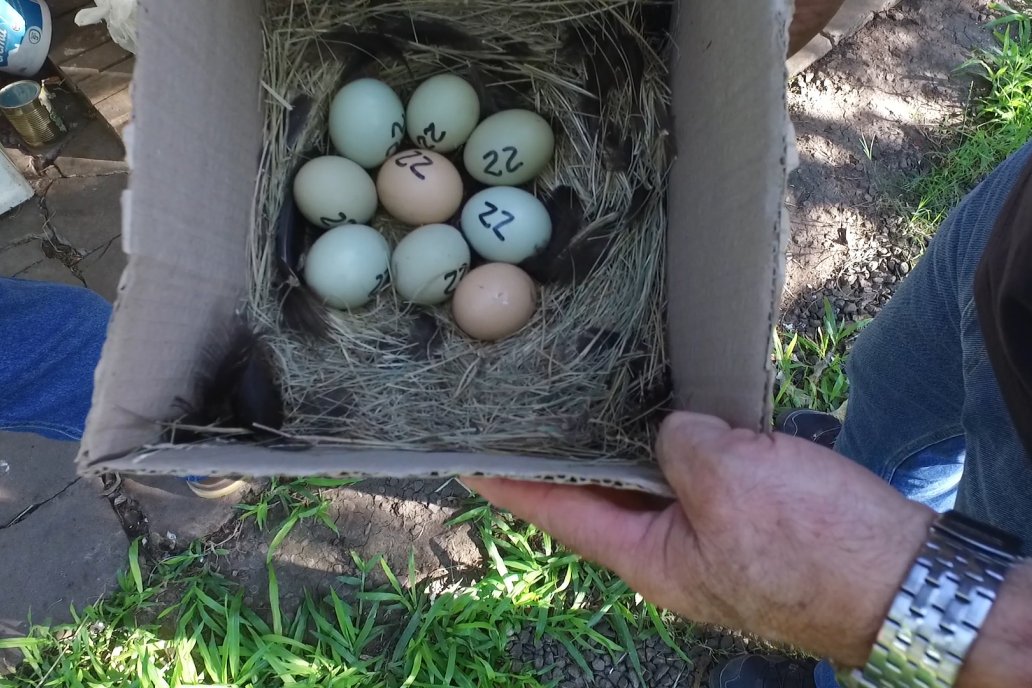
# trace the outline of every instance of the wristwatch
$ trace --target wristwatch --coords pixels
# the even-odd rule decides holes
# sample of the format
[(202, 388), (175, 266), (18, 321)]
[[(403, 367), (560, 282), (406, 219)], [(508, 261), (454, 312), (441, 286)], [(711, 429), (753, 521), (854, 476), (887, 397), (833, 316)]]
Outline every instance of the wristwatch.
[(838, 679), (843, 688), (951, 688), (994, 602), (1008, 570), (1021, 554), (1021, 542), (1017, 538), (954, 512), (946, 512), (930, 526), (929, 536), (894, 600), (866, 665), (861, 669), (838, 671)]

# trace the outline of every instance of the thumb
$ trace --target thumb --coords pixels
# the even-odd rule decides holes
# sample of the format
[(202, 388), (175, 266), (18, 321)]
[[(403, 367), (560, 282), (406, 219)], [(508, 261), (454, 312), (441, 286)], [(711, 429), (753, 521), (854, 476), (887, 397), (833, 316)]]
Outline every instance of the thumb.
[(722, 489), (720, 481), (727, 463), (734, 460), (728, 451), (734, 431), (727, 423), (716, 417), (693, 413), (680, 412), (672, 414), (663, 421), (657, 442), (657, 460), (665, 476), (677, 495), (687, 515), (691, 517), (696, 507), (703, 507), (715, 493)]

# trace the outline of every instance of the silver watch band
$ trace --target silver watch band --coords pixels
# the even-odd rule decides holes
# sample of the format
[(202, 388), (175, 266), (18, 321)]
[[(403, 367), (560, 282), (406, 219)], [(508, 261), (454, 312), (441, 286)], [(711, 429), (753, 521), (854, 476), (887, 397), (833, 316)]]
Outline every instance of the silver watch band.
[(951, 688), (994, 602), (1007, 570), (1015, 560), (1016, 550), (998, 546), (993, 534), (982, 540), (976, 537), (979, 532), (973, 523), (960, 518), (959, 528), (952, 527), (959, 516), (950, 513), (931, 526), (928, 540), (922, 549), (893, 602), (866, 666), (861, 669), (840, 672), (839, 680), (844, 688)]

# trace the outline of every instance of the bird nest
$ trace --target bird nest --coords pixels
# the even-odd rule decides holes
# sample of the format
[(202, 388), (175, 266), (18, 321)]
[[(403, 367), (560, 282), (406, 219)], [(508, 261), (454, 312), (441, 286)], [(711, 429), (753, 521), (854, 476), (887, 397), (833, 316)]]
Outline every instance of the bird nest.
[[(670, 395), (664, 332), (665, 193), (672, 148), (667, 58), (670, 3), (616, 0), (268, 0), (264, 22), (264, 76), (266, 131), (256, 197), (249, 317), (270, 354), (286, 407), (283, 434), (362, 448), (477, 451), (547, 456), (638, 459), (650, 456), (658, 412)], [(432, 309), (403, 303), (388, 289), (366, 308), (342, 313), (314, 305), (296, 278), (300, 271), (290, 207), (292, 176), (306, 156), (332, 153), (326, 127), (330, 100), (344, 82), (369, 75), (389, 83), (405, 101), (421, 81), (440, 72), (460, 75), (479, 91), (483, 116), (515, 107), (536, 111), (550, 122), (556, 135), (555, 159), (529, 190), (544, 201), (553, 217), (554, 235), (546, 251), (523, 266), (540, 284), (540, 306), (532, 321), (515, 336), (496, 343), (473, 342), (455, 326), (447, 304)], [(395, 242), (406, 230), (382, 213), (370, 222)], [(482, 187), (466, 177), (466, 197)], [(462, 170), (461, 151), (453, 159)]]

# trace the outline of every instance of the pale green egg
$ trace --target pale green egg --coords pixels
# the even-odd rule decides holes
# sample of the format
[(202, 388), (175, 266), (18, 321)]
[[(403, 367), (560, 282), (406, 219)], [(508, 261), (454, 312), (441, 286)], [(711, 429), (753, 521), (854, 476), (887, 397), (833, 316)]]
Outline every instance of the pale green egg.
[(409, 302), (426, 305), (440, 304), (452, 296), (459, 283), (468, 271), (471, 257), (469, 248), (461, 233), (453, 227), (443, 224), (431, 224), (412, 230), (397, 246), (393, 254), (391, 274), (395, 290), (402, 299)]
[(548, 123), (538, 114), (525, 110), (514, 109), (500, 112), (485, 119), (475, 129), (466, 144), (464, 152), (464, 163), (470, 175), (482, 183), (494, 186), (515, 186), (531, 181), (545, 169), (553, 156), (555, 142), (554, 135)]
[(406, 120), (409, 137), (418, 147), (439, 152), (450, 152), (456, 150), (467, 140), (479, 121), (480, 109), (479, 99), (474, 88), (462, 78), (449, 74), (441, 74), (424, 81), (411, 96), (406, 113)]
[(398, 150), (405, 132), (403, 104), (398, 96), (386, 83), (370, 78), (363, 78), (345, 85), (335, 96), (331, 102), (328, 127), (331, 140), (338, 153), (367, 169), (377, 167)]
[(318, 297), (330, 307), (344, 309), (361, 307), (370, 301), (389, 281), (390, 248), (385, 238), (373, 228), (365, 225), (344, 225), (327, 231), (311, 247), (305, 261), (304, 275), (306, 283)]

